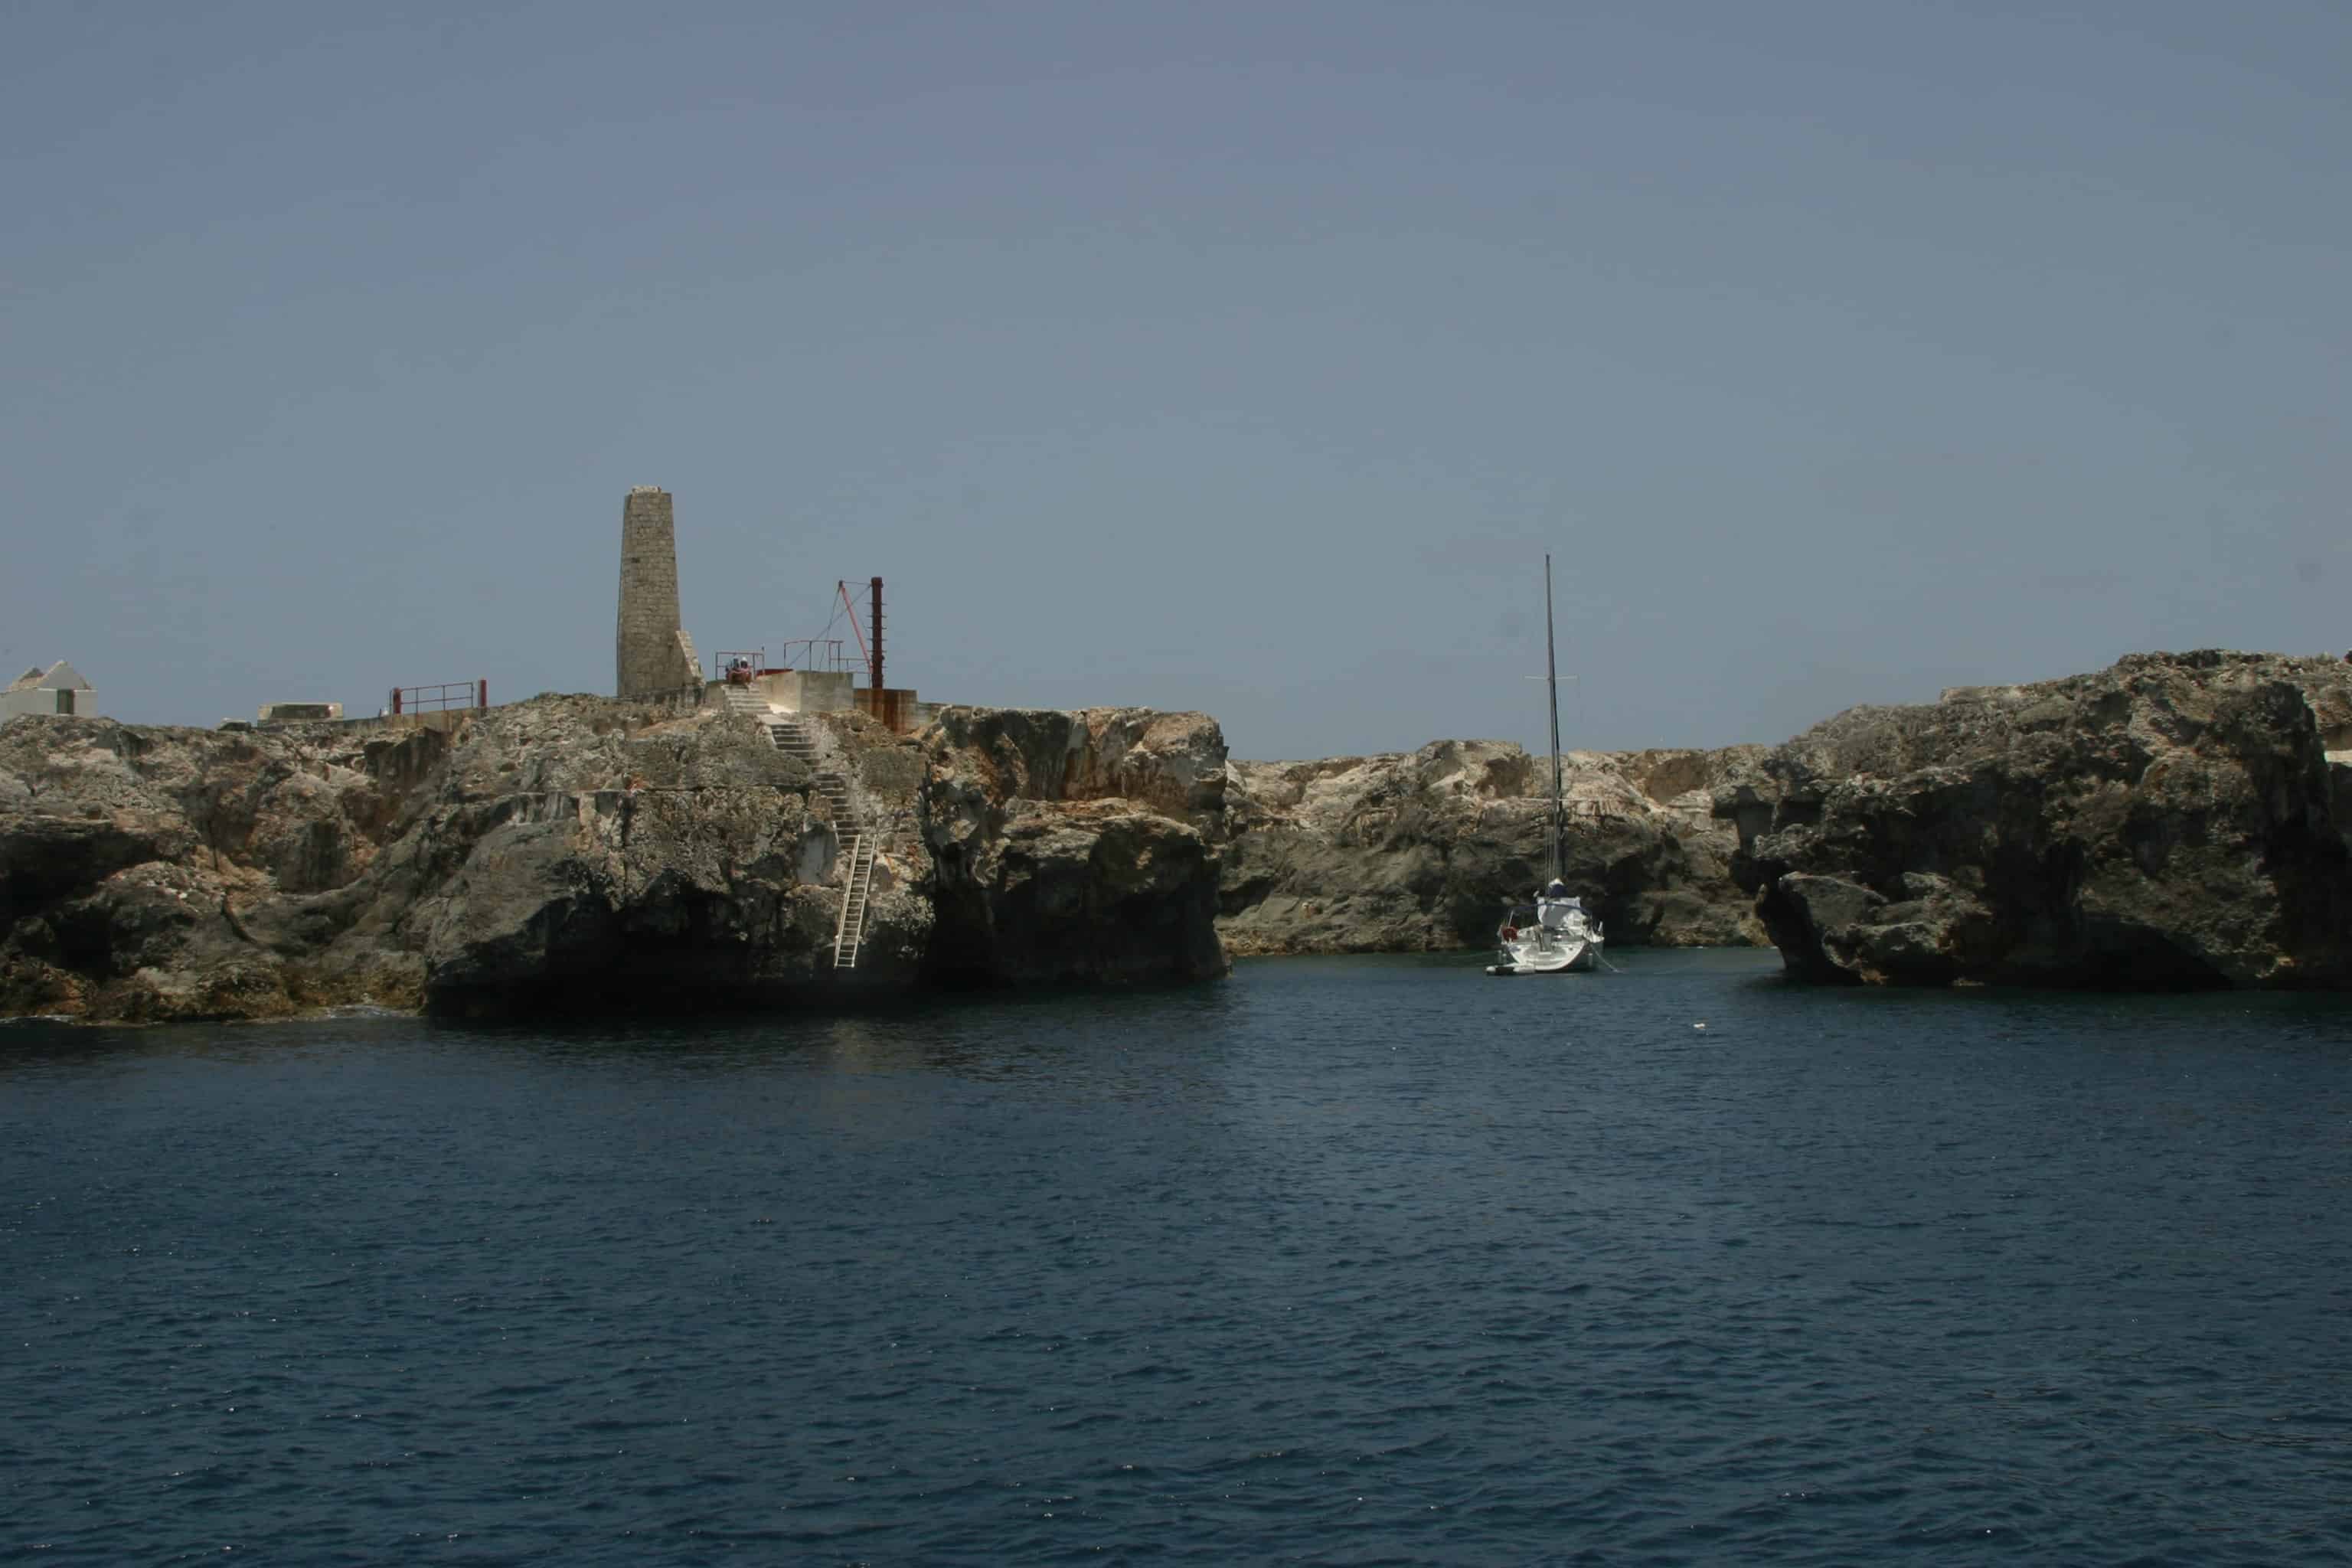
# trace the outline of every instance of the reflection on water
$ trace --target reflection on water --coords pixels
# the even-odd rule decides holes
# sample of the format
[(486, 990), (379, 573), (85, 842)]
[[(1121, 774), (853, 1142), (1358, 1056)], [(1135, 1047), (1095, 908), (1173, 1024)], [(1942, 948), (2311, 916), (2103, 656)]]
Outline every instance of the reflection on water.
[(536, 1030), (375, 1019), (163, 1031), (0, 1028), (0, 1267), (10, 1284), (0, 1462), (9, 1550), (90, 1563), (259, 1552), (307, 1563), (427, 1551), (456, 1562), (1379, 1560), (1927, 1561), (1966, 1546), (2047, 1560), (2342, 1561), (2351, 1263), (2352, 1011), (2330, 998), (1822, 992), (1784, 985), (1770, 954), (1626, 952), (1622, 974), (1490, 980), (1473, 956), (1244, 962), (1228, 982), (1179, 991), (985, 997), (874, 1013)]

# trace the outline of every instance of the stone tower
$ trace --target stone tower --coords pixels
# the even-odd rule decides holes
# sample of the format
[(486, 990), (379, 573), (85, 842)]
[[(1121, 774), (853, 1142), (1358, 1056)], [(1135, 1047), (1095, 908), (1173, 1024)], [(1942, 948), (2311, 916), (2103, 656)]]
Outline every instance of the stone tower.
[(640, 486), (631, 489), (624, 503), (616, 638), (616, 695), (626, 698), (668, 691), (700, 682), (698, 661), (681, 626), (672, 496), (656, 487)]

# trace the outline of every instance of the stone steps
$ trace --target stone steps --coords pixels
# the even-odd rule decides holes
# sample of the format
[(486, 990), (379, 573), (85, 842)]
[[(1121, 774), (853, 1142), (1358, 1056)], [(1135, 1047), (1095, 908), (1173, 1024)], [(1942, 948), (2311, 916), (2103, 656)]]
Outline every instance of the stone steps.
[(860, 819), (847, 780), (835, 769), (826, 765), (825, 752), (810, 728), (797, 717), (769, 715), (764, 727), (772, 744), (783, 754), (801, 760), (811, 768), (814, 795), (824, 803), (842, 845), (845, 863), (843, 900), (835, 941), (835, 967), (839, 970), (855, 969), (870, 900), (870, 884), (879, 837)]

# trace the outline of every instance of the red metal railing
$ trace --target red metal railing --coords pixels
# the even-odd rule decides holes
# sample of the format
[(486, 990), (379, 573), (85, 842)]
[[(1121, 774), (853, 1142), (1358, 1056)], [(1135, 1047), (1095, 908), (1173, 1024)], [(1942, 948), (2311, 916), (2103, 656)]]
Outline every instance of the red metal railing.
[(486, 678), (472, 681), (392, 689), (390, 712), (395, 714), (488, 708)]

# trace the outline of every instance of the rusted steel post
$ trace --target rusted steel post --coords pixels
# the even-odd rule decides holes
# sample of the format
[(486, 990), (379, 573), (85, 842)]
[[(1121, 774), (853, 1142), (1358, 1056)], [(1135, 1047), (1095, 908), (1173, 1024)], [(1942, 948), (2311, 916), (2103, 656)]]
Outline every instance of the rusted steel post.
[(394, 715), (398, 715), (403, 711), (401, 689), (396, 687), (391, 689), (391, 699), (390, 710)]
[(879, 694), (884, 689), (883, 605), (883, 579), (877, 574), (870, 579), (871, 601), (871, 673), (873, 689), (877, 694), (877, 717)]
[(478, 709), (487, 710), (488, 706), (487, 696), (487, 678), (478, 678), (478, 697), (477, 705)]

